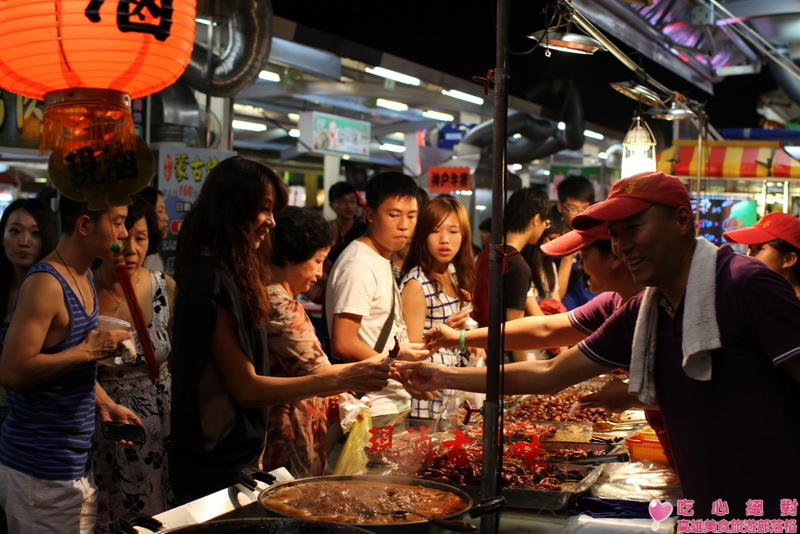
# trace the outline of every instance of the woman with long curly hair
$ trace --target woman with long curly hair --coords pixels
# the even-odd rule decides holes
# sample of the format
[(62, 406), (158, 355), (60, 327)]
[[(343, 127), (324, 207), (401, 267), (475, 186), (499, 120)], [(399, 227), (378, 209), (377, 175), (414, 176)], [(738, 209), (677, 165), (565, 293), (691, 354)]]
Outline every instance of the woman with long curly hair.
[(170, 465), (170, 478), (177, 502), (186, 502), (234, 484), (241, 468), (257, 466), (267, 431), (268, 406), (320, 395), (329, 395), (350, 389), (369, 391), (382, 388), (387, 380), (388, 366), (372, 361), (343, 373), (325, 369), (311, 375), (294, 377), (269, 376), (270, 366), (266, 328), (270, 313), (269, 286), (270, 231), (275, 225), (274, 215), (287, 205), (287, 188), (274, 172), (263, 164), (239, 157), (233, 157), (220, 162), (209, 174), (198, 197), (184, 221), (179, 235), (176, 268), (177, 295), (174, 324), (173, 351), (172, 443)]
[[(471, 227), (466, 210), (460, 202), (450, 196), (441, 196), (432, 200), (421, 210), (413, 239), (402, 270), (401, 296), (403, 316), (406, 323), (410, 342), (422, 342), (424, 333), (430, 328), (443, 323), (455, 329), (463, 328), (469, 315), (469, 309), (462, 311), (470, 300), (475, 286), (476, 274), (471, 242)], [(441, 416), (444, 403), (451, 394), (452, 390), (442, 390), (439, 397), (428, 400), (412, 399), (411, 418), (436, 419)], [(469, 358), (457, 349), (441, 349), (429, 357), (430, 361), (449, 366), (465, 366)]]

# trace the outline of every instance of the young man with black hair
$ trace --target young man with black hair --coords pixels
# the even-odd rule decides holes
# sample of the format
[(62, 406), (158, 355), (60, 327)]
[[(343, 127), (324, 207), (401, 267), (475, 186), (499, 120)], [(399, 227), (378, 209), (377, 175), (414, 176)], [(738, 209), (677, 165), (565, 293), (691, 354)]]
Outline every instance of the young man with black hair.
[[(366, 214), (368, 225), (366, 234), (350, 243), (342, 252), (334, 265), (328, 280), (325, 303), (332, 356), (346, 362), (363, 360), (380, 353), (386, 353), (393, 348), (395, 336), (400, 342), (400, 359), (420, 359), (428, 356), (421, 343), (413, 344), (409, 343), (401, 308), (401, 300), (392, 271), (390, 258), (392, 253), (405, 247), (411, 238), (415, 229), (420, 195), (418, 187), (411, 177), (396, 171), (387, 171), (376, 174), (368, 181), (366, 189)], [(410, 394), (397, 381), (392, 381), (381, 391), (365, 396), (371, 405), (370, 413), (376, 426), (384, 426), (410, 408)]]
[[(572, 229), (572, 219), (584, 211), (595, 202), (595, 190), (591, 181), (579, 175), (565, 177), (557, 186), (558, 201), (554, 210), (562, 221), (567, 232)], [(561, 294), (561, 301), (568, 310), (572, 310), (594, 298), (597, 294), (591, 292), (586, 286), (576, 261), (577, 254), (573, 254), (560, 259), (557, 263), (558, 267), (558, 284)]]
[(119, 330), (99, 331), (97, 298), (89, 267), (93, 259), (111, 256), (110, 245), (128, 236), (124, 224), (128, 207), (116, 207), (101, 211), (89, 211), (86, 205), (61, 197), (60, 207), (62, 233), (55, 250), (30, 269), (21, 287), (0, 360), (0, 382), (6, 390), (10, 411), (0, 439), (0, 505), (6, 512), (10, 533), (29, 533), (94, 532), (96, 517), (96, 488), (88, 466), (96, 412), (102, 420), (142, 424), (133, 412), (113, 402), (95, 383), (98, 360), (118, 355), (118, 344), (131, 337), (131, 333)]
[(328, 195), (329, 206), (334, 212), (336, 216), (330, 221), (335, 233), (335, 241), (331, 248), (328, 258), (331, 263), (335, 262), (339, 255), (350, 242), (364, 235), (367, 225), (358, 219), (359, 203), (359, 197), (356, 188), (349, 182), (341, 181), (335, 183), (329, 188)]
[[(548, 226), (548, 218), (550, 203), (545, 192), (533, 186), (517, 190), (509, 199), (504, 212), (505, 244), (502, 251), (502, 283), (505, 314), (504, 320), (511, 320), (525, 316), (527, 296), (532, 284), (532, 271), (520, 252), (525, 245), (537, 243)], [(491, 247), (486, 247), (478, 257), (476, 266), (477, 274), (477, 281), (474, 298), (474, 308), (473, 317), (481, 327), (488, 326), (489, 304), (489, 264)], [(512, 358), (516, 361), (522, 361), (528, 358), (525, 351), (513, 351)]]

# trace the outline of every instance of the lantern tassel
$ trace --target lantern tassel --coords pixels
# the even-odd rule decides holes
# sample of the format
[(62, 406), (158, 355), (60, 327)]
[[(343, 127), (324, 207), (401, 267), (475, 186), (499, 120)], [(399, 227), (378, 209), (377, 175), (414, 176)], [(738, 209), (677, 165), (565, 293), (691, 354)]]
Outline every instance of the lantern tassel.
[(158, 366), (154, 352), (152, 347), (143, 312), (136, 296), (125, 262), (122, 252), (122, 248), (119, 243), (113, 243), (111, 249), (114, 254), (115, 271), (123, 290), (124, 295), (129, 307), (136, 331), (139, 336), (139, 340), (142, 347), (149, 374), (151, 381), (155, 384), (158, 377)]

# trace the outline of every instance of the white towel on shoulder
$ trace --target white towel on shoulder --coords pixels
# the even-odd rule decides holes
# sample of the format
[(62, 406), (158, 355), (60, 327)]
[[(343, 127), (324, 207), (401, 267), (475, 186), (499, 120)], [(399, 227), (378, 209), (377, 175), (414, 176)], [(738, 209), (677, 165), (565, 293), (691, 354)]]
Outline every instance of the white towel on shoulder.
[[(691, 263), (684, 301), (682, 352), (682, 368), (689, 378), (705, 381), (711, 380), (712, 368), (710, 351), (721, 348), (721, 343), (715, 305), (716, 301), (716, 273), (717, 247), (702, 237), (698, 237)], [(644, 293), (634, 332), (630, 370), (629, 393), (637, 396), (644, 404), (656, 405), (654, 366), (658, 314), (657, 307), (661, 292), (653, 287), (648, 287)]]

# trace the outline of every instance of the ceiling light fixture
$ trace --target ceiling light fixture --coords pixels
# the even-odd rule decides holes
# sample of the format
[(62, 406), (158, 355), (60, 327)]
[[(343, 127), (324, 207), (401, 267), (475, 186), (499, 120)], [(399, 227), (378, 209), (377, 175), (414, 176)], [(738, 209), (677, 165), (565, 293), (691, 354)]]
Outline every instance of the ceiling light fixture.
[(418, 78), (381, 67), (367, 67), (365, 72), (402, 83), (415, 86), (419, 86), (422, 81)]
[(540, 46), (549, 50), (553, 50), (586, 55), (591, 55), (598, 51), (606, 51), (605, 47), (598, 41), (588, 36), (563, 30), (558, 27), (553, 27), (545, 30), (540, 30), (529, 35), (527, 37), (538, 42)]
[(251, 131), (258, 132), (262, 132), (267, 130), (267, 126), (264, 124), (234, 119), (231, 124), (232, 128), (238, 130)]
[(478, 105), (483, 105), (484, 99), (480, 97), (476, 96), (456, 90), (442, 90), (441, 92), (443, 95), (458, 99)]
[(439, 120), (447, 122), (451, 122), (454, 120), (454, 116), (446, 113), (431, 110), (427, 110), (422, 113), (424, 117), (432, 119)]
[[(539, 47), (546, 48), (546, 55), (550, 56), (550, 50), (554, 50), (572, 53), (588, 55), (594, 54), (598, 50), (605, 51), (606, 47), (598, 40), (590, 36), (571, 32), (573, 8), (569, 0), (561, 0), (556, 3), (553, 17), (558, 16), (556, 24), (544, 30), (536, 31), (526, 37), (537, 41)], [(549, 19), (551, 24), (553, 19)]]
[(665, 109), (660, 107), (654, 107), (648, 110), (646, 113), (654, 118), (666, 120), (682, 120), (695, 118), (696, 114), (684, 104), (673, 100), (670, 104), (669, 108)]
[(377, 106), (396, 111), (404, 111), (408, 110), (408, 105), (403, 103), (379, 98), (375, 101)]
[(600, 133), (592, 131), (587, 129), (583, 131), (584, 136), (598, 140), (604, 140), (604, 135)]
[(405, 152), (406, 148), (404, 146), (392, 144), (381, 144), (378, 149), (385, 151), (397, 153), (401, 153)]
[(261, 70), (258, 76), (259, 79), (271, 82), (280, 82), (282, 77), (277, 73), (265, 70)]
[(644, 104), (663, 109), (665, 108), (665, 104), (661, 99), (654, 91), (636, 83), (628, 81), (610, 83), (610, 86), (622, 94), (639, 102)]
[(654, 172), (656, 169), (656, 155), (655, 151), (656, 143), (654, 135), (637, 110), (632, 123), (622, 142), (623, 148), (621, 171), (622, 178), (628, 177), (643, 172)]

